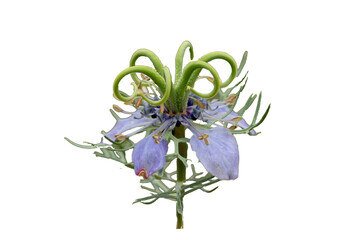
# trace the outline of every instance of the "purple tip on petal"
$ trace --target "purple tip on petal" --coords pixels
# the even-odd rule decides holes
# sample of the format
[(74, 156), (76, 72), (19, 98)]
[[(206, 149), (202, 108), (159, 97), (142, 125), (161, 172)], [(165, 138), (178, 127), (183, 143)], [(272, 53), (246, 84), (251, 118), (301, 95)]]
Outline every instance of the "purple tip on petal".
[(146, 179), (150, 176), (148, 176), (146, 171), (143, 167), (143, 169), (140, 169), (137, 173), (136, 175), (138, 176), (142, 176), (145, 180)]

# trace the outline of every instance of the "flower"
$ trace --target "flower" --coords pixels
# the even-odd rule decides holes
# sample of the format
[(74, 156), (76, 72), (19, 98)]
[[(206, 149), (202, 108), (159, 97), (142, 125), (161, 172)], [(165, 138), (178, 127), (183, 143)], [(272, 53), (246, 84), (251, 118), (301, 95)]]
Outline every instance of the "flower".
[[(223, 117), (230, 109), (225, 102), (215, 100), (209, 101), (192, 94), (188, 100), (186, 110), (181, 114), (173, 114), (166, 108), (161, 113), (161, 106), (152, 106), (143, 100), (136, 112), (132, 113), (130, 117), (119, 119), (115, 125), (110, 131), (106, 133), (106, 137), (113, 141), (127, 138), (146, 129), (157, 128), (149, 135), (137, 143), (133, 150), (132, 157), (136, 175), (142, 176), (147, 178), (164, 167), (166, 160), (166, 156), (168, 149), (167, 133), (171, 132), (175, 127), (182, 124), (193, 133), (190, 142), (192, 150), (196, 152), (197, 157), (206, 169), (210, 173), (220, 179), (230, 180), (238, 178), (239, 155), (238, 146), (235, 138), (229, 130), (225, 126), (216, 124), (217, 121), (223, 124), (229, 123), (242, 128), (248, 128), (249, 126), (244, 119), (232, 111), (227, 116)], [(128, 134), (123, 135), (127, 131), (138, 127), (142, 127)], [(206, 125), (195, 123), (196, 120), (200, 120), (206, 123)], [(209, 129), (204, 127), (210, 125), (217, 125), (218, 126)], [(255, 134), (254, 129), (249, 134)]]
[[(239, 67), (231, 56), (224, 52), (212, 52), (203, 56), (196, 61), (192, 61), (183, 67), (184, 52), (189, 49), (191, 61), (194, 57), (192, 44), (188, 41), (184, 41), (178, 49), (175, 59), (175, 72), (173, 81), (169, 70), (152, 51), (145, 49), (140, 49), (134, 52), (130, 60), (130, 66), (119, 73), (116, 78), (113, 85), (113, 96), (127, 105), (132, 105), (137, 110), (129, 112), (116, 105), (110, 111), (117, 122), (109, 132), (101, 132), (105, 135), (97, 145), (86, 141), (86, 145), (78, 144), (66, 138), (68, 142), (78, 147), (89, 149), (100, 148), (95, 152), (96, 156), (114, 160), (129, 168), (134, 169), (136, 175), (145, 178), (140, 182), (149, 186), (140, 186), (152, 194), (143, 198), (136, 199), (135, 203), (151, 204), (162, 198), (176, 201), (177, 228), (183, 228), (183, 197), (192, 192), (198, 190), (210, 193), (218, 187), (211, 189), (206, 188), (221, 180), (232, 180), (238, 178), (239, 172), (239, 148), (234, 134), (242, 134), (257, 135), (254, 129), (258, 127), (265, 119), (270, 109), (270, 104), (259, 122), (257, 119), (261, 104), (262, 92), (258, 96), (252, 94), (238, 111), (233, 111), (238, 99), (248, 80), (247, 74), (234, 86), (224, 90), (241, 73), (247, 58), (247, 51), (243, 56)], [(187, 152), (189, 144), (208, 173), (204, 174), (195, 170), (195, 164), (191, 164), (191, 176), (187, 177), (186, 170), (188, 166)], [(224, 60), (230, 65), (231, 73), (226, 80), (222, 81), (214, 67), (209, 63), (216, 59)], [(194, 89), (195, 82), (200, 79), (206, 79), (214, 86), (209, 93), (202, 93)], [(122, 79), (129, 75), (132, 79), (133, 91), (130, 95), (118, 88)], [(257, 97), (257, 104), (252, 120), (248, 125), (243, 116)], [(154, 67), (136, 65), (137, 60), (141, 57), (147, 57)], [(129, 137), (145, 132), (145, 137), (136, 143)], [(132, 149), (132, 162), (126, 159), (126, 151)], [(168, 169), (174, 159), (176, 159), (176, 171)], [(210, 72), (211, 76), (199, 76), (203, 69)], [(168, 146), (171, 141), (174, 145), (174, 152), (169, 152)], [(190, 139), (184, 135), (187, 128), (192, 134)], [(128, 118), (121, 118), (116, 112), (128, 114)], [(236, 93), (231, 92), (244, 81), (244, 85), (240, 86)], [(111, 142), (104, 142), (104, 137)], [(170, 182), (169, 187), (164, 181)]]
[[(182, 125), (193, 133), (189, 142), (197, 157), (209, 173), (220, 179), (230, 180), (238, 178), (239, 155), (238, 146), (233, 133), (247, 133), (251, 135), (257, 134), (253, 129), (262, 123), (268, 112), (270, 107), (257, 124), (256, 120), (261, 100), (261, 94), (259, 95), (258, 102), (252, 123), (250, 125), (241, 117), (254, 101), (256, 96), (251, 95), (242, 109), (238, 112), (233, 111), (240, 93), (246, 85), (241, 86), (239, 91), (235, 94), (230, 93), (239, 83), (233, 87), (223, 91), (240, 73), (246, 61), (247, 53), (246, 51), (238, 68), (235, 61), (229, 54), (222, 52), (213, 52), (202, 56), (199, 60), (190, 62), (183, 68), (183, 59), (185, 51), (189, 48), (191, 60), (193, 57), (193, 48), (190, 42), (184, 41), (178, 50), (175, 61), (175, 76), (173, 81), (169, 70), (152, 51), (145, 49), (139, 49), (131, 56), (130, 67), (119, 73), (114, 82), (113, 89), (115, 98), (129, 104), (133, 104), (137, 110), (132, 113), (126, 112), (117, 106), (113, 106), (116, 111), (131, 114), (130, 118), (118, 119), (116, 125), (104, 136), (113, 142), (118, 141), (123, 141), (133, 135), (145, 131), (147, 136), (137, 143), (133, 149), (132, 158), (136, 175), (147, 178), (164, 167), (167, 160), (168, 144), (170, 140), (181, 141), (172, 139), (170, 134), (175, 127)], [(216, 59), (222, 59), (229, 63), (231, 70), (228, 80), (222, 82), (217, 72), (208, 62)], [(131, 96), (119, 90), (118, 84), (127, 75), (132, 76), (134, 90)], [(200, 93), (194, 89), (195, 82), (199, 79), (208, 79), (213, 85), (213, 89), (208, 93)], [(135, 65), (138, 57), (147, 57), (152, 63), (154, 68), (145, 66)], [(209, 71), (212, 76), (199, 76), (202, 69)], [(177, 156), (180, 160), (186, 161), (177, 151)], [(142, 79), (135, 74), (140, 72)], [(133, 132), (125, 133), (136, 128)], [(235, 130), (238, 126), (242, 130)]]

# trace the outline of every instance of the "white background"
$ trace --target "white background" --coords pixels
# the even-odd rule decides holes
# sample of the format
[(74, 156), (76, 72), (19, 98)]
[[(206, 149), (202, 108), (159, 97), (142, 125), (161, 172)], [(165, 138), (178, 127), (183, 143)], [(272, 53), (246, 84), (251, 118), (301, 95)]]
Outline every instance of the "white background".
[[(340, 207), (339, 185), (340, 181), (339, 134), (339, 27), (340, 18), (336, 1), (145, 1), (1, 1), (0, 8), (0, 87), (1, 119), (0, 206), (0, 239), (129, 239), (144, 238), (171, 239), (175, 238), (220, 239), (339, 239)], [(218, 50), (228, 52), (240, 63), (244, 50), (250, 51), (246, 69), (250, 71), (248, 85), (242, 98), (244, 102), (249, 94), (263, 92), (263, 112), (267, 104), (273, 103), (267, 119), (257, 130), (263, 133), (255, 137), (237, 136), (241, 156), (239, 180), (219, 183), (220, 188), (212, 194), (197, 192), (185, 198), (184, 212), (185, 230), (175, 231), (175, 203), (161, 200), (152, 205), (131, 204), (135, 198), (145, 196), (147, 192), (139, 188), (139, 179), (131, 170), (123, 168), (115, 161), (95, 157), (92, 150), (84, 150), (73, 147), (62, 138), (66, 136), (77, 142), (88, 141), (97, 142), (100, 138), (100, 130), (110, 130), (115, 122), (108, 110), (116, 101), (112, 96), (112, 86), (115, 76), (128, 65), (131, 54), (139, 48), (147, 48), (155, 52), (174, 73), (174, 59), (178, 46), (185, 40), (190, 40), (194, 47), (195, 59), (209, 52)], [(221, 77), (226, 78), (222, 70)]]

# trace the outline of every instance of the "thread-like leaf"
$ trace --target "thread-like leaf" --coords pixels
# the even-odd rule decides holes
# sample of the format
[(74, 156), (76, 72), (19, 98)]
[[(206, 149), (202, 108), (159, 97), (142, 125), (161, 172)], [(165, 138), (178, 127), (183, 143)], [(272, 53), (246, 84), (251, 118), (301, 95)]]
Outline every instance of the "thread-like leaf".
[(202, 190), (202, 191), (207, 193), (211, 193), (216, 190), (219, 186), (216, 186), (216, 187), (210, 190), (207, 190), (202, 187), (200, 190)]
[(248, 53), (249, 52), (245, 51), (242, 58), (239, 68), (237, 70), (236, 77), (238, 77), (242, 71), (247, 59)]
[(96, 146), (88, 145), (84, 145), (76, 143), (70, 140), (69, 138), (65, 137), (63, 138), (66, 140), (71, 144), (77, 147), (85, 149), (93, 149), (97, 148)]
[(254, 125), (256, 122), (257, 118), (260, 108), (262, 96), (262, 92), (260, 92), (256, 108), (253, 119), (251, 125)]
[(256, 127), (257, 127), (264, 121), (268, 114), (271, 106), (270, 103), (266, 110), (259, 122), (252, 126), (249, 130), (251, 130)]
[(117, 151), (111, 148), (100, 148), (100, 149), (102, 153), (98, 152), (94, 152), (94, 153), (97, 157), (101, 157), (115, 160), (119, 162), (124, 164), (127, 163), (125, 156), (125, 152)]
[(256, 98), (257, 97), (256, 93), (254, 96), (251, 94), (244, 106), (236, 113), (240, 116), (243, 116), (244, 112), (249, 109), (249, 108), (252, 104)]
[(221, 93), (221, 97), (220, 100), (222, 101), (226, 99), (227, 97), (232, 91), (234, 89), (238, 86), (246, 79), (247, 79), (247, 77), (248, 71), (243, 78), (240, 80), (242, 81), (240, 81), (232, 87), (227, 89), (224, 93)]

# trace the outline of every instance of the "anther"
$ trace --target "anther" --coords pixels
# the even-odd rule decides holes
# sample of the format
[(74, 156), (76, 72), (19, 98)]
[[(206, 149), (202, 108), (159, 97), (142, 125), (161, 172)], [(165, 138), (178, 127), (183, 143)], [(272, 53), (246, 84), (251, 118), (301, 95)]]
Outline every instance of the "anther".
[(148, 81), (152, 79), (146, 75), (142, 73), (141, 74), (142, 79)]
[(113, 109), (117, 112), (123, 112), (124, 110), (117, 105), (113, 104)]
[(243, 119), (241, 116), (239, 116), (234, 118), (233, 117), (232, 121), (237, 122), (238, 122)]
[(119, 141), (120, 141), (124, 140), (128, 137), (122, 134), (118, 134), (113, 136)]
[(135, 98), (132, 98), (124, 102), (124, 104), (128, 105), (132, 104), (135, 100)]
[(164, 111), (165, 107), (163, 103), (161, 105), (160, 103), (160, 108), (159, 112), (161, 115)]
[(205, 138), (204, 141), (206, 145), (209, 145), (210, 144), (207, 138)]
[(214, 78), (212, 77), (208, 77), (210, 76), (206, 77), (207, 80), (213, 83), (214, 82)]
[(160, 142), (159, 137), (160, 139), (161, 133), (162, 132), (160, 132), (156, 134), (151, 137), (155, 140), (155, 143), (159, 144)]
[(206, 109), (202, 102), (198, 101), (200, 100), (195, 99), (194, 100), (199, 107), (203, 109)]
[(231, 130), (235, 130), (237, 127), (237, 125), (233, 125), (228, 128)]
[(234, 104), (237, 98), (237, 95), (235, 94), (231, 94), (226, 98), (225, 103), (229, 106), (235, 105)]
[(210, 144), (208, 140), (209, 135), (208, 134), (204, 134), (198, 137), (199, 140), (204, 140), (205, 144), (208, 145)]
[(142, 101), (142, 98), (138, 98), (138, 99), (135, 106), (137, 108), (141, 105)]

